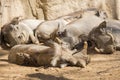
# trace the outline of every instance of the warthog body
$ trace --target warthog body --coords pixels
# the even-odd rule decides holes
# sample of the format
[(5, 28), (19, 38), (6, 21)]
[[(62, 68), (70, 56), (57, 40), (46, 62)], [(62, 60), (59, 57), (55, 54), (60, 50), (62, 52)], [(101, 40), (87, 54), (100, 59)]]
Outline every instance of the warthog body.
[(42, 22), (44, 21), (37, 20), (27, 19), (19, 21), (18, 19), (20, 18), (14, 18), (12, 21), (7, 24), (4, 25), (1, 30), (2, 42), (2, 46), (5, 47), (11, 47), (18, 44), (23, 44), (32, 42), (33, 43), (38, 44), (39, 42), (34, 36), (33, 30)]
[(101, 53), (112, 53), (116, 50), (114, 49), (120, 49), (120, 41), (119, 37), (120, 33), (120, 22), (115, 20), (107, 20), (103, 22), (97, 27), (92, 30), (89, 35), (89, 39), (94, 43), (96, 44), (95, 47), (96, 50)]
[(69, 45), (71, 46), (68, 46), (72, 49), (74, 46), (80, 42), (84, 34), (86, 37), (92, 29), (100, 24), (103, 20), (103, 19), (98, 17), (94, 15), (86, 15), (83, 17), (82, 18), (70, 23), (64, 27), (61, 31), (58, 32), (60, 33), (58, 33), (62, 40), (64, 41)]
[[(49, 47), (41, 45), (29, 44), (27, 45), (23, 44), (25, 45), (20, 44), (22, 45), (17, 45), (12, 48), (11, 47), (10, 53), (8, 58), (9, 62), (18, 64), (23, 65), (41, 66), (47, 66), (45, 65), (52, 66), (57, 66), (64, 67), (68, 65), (77, 65), (77, 63), (79, 67), (80, 66), (85, 67), (88, 59), (81, 59), (85, 57), (86, 58), (88, 58), (88, 56), (84, 57), (86, 56), (77, 57), (72, 55), (73, 52), (70, 50), (61, 46), (56, 43), (52, 43), (52, 47)], [(81, 61), (82, 60), (84, 61)]]
[[(89, 32), (92, 28), (93, 27), (99, 23), (100, 23), (103, 18), (106, 18), (106, 14), (103, 13), (106, 13), (100, 10), (98, 10), (94, 8), (89, 8), (91, 9), (87, 9), (75, 12), (72, 13), (64, 16), (61, 16), (61, 17), (54, 20), (52, 20), (46, 21), (42, 23), (36, 28), (35, 33), (36, 37), (41, 41), (43, 40), (44, 41), (48, 39), (55, 38), (56, 34), (57, 36), (62, 31), (64, 30), (62, 29), (67, 30), (68, 34), (72, 36), (70, 36), (69, 37), (73, 36), (71, 37), (75, 36), (74, 35), (78, 37), (79, 34), (83, 34), (85, 33), (85, 34)], [(92, 24), (92, 23), (91, 19), (95, 21), (92, 22), (96, 21), (98, 22)], [(101, 17), (101, 19), (98, 19), (98, 17)], [(78, 32), (79, 32), (81, 33), (78, 34)], [(91, 15), (93, 16), (91, 17), (90, 17)], [(95, 17), (93, 17), (94, 14)], [(85, 27), (84, 29), (82, 28)], [(86, 16), (87, 14), (87, 18)], [(88, 28), (89, 27), (91, 28)]]
[(50, 39), (54, 39), (55, 35), (56, 37), (56, 32), (60, 29), (64, 27), (68, 22), (65, 20), (63, 19), (65, 18), (61, 18), (59, 19), (46, 21), (42, 23), (37, 27), (35, 31), (35, 35), (39, 40), (40, 41), (41, 41), (44, 40), (42, 41)]

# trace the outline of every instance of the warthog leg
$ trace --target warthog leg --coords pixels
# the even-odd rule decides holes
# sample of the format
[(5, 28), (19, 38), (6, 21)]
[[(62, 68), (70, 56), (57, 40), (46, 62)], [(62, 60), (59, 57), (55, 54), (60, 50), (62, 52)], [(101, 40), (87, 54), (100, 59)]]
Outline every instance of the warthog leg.
[(54, 56), (52, 59), (50, 64), (55, 67), (56, 65), (57, 67), (57, 63), (60, 59), (60, 57), (58, 56)]
[(31, 35), (30, 33), (30, 37), (33, 43), (38, 44), (39, 44), (38, 38), (37, 40), (32, 33)]
[(96, 47), (94, 48), (96, 52), (100, 53), (101, 52), (100, 49), (99, 49)]
[(62, 40), (61, 40), (57, 37), (55, 38), (56, 42), (59, 42), (57, 43), (62, 44)]

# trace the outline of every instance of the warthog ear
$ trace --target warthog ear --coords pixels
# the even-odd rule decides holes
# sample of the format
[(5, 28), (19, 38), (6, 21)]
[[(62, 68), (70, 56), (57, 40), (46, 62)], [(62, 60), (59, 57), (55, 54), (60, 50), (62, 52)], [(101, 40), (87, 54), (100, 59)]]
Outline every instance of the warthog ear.
[(15, 25), (19, 23), (19, 18), (21, 17), (14, 17), (10, 23), (14, 25)]
[(104, 21), (101, 23), (100, 24), (98, 27), (98, 29), (102, 28), (106, 28), (106, 21)]
[(106, 29), (106, 21), (103, 21), (103, 22), (99, 24), (99, 26), (94, 30), (96, 31), (104, 33), (106, 32), (105, 27)]
[(64, 36), (66, 36), (67, 35), (67, 31), (66, 28), (62, 34)]

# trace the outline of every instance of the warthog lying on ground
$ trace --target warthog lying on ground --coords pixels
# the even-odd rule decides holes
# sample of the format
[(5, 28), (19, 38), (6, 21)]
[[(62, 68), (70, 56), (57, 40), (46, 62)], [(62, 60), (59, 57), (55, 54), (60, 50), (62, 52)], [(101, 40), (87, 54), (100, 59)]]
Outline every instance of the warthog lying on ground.
[(74, 20), (72, 19), (76, 20), (82, 18), (84, 15), (85, 14), (87, 13), (91, 15), (95, 15), (99, 17), (104, 19), (108, 18), (107, 13), (103, 10), (95, 8), (89, 8), (85, 9), (82, 9), (78, 11), (72, 13), (62, 16), (58, 17), (60, 18), (64, 18), (66, 16), (72, 16), (65, 19), (68, 20)]
[(68, 25), (68, 22), (63, 18), (59, 18), (61, 19), (58, 19), (46, 21), (42, 23), (36, 28), (35, 33), (36, 38), (38, 38), (40, 42), (41, 41), (42, 43), (42, 41), (45, 42), (45, 40), (54, 39), (58, 30), (66, 26), (67, 23)]
[(17, 45), (12, 48), (11, 47), (10, 53), (8, 58), (9, 62), (18, 64), (23, 65), (41, 66), (46, 66), (44, 65), (51, 66), (55, 66), (64, 67), (68, 65), (77, 66), (85, 67), (90, 60), (88, 55), (85, 55), (81, 53), (76, 54), (72, 54), (74, 53), (70, 50), (54, 42), (51, 44), (50, 42), (50, 45), (51, 47), (40, 45), (31, 44), (25, 45), (26, 44)]
[[(93, 18), (91, 17), (87, 17), (91, 19), (86, 20), (88, 19), (83, 17), (85, 17), (85, 15), (91, 15), (89, 16), (93, 15), (98, 17), (102, 17), (101, 21), (104, 17), (105, 18), (106, 15), (103, 13), (106, 13), (100, 10), (98, 10), (94, 8), (92, 9), (87, 9), (80, 11), (69, 14), (61, 17), (54, 20), (52, 20), (46, 21), (42, 23), (36, 28), (35, 33), (36, 37), (41, 41), (43, 40), (43, 42), (48, 39), (55, 38), (55, 36), (59, 34), (59, 31), (60, 33), (62, 29), (63, 31), (63, 29), (69, 31), (68, 33), (71, 33), (70, 35), (72, 36), (74, 35), (71, 35), (72, 34), (74, 33), (75, 35), (78, 31), (78, 29), (81, 33), (79, 34), (83, 34), (83, 32), (87, 32), (87, 29), (86, 31), (81, 28), (86, 27), (89, 25), (92, 25), (89, 27), (92, 28), (91, 26), (93, 26), (99, 23), (100, 23), (100, 19), (97, 19), (96, 17), (95, 20), (95, 21), (98, 20), (97, 22), (92, 24), (92, 23), (89, 22), (89, 21), (93, 22), (90, 20), (93, 19), (95, 19)], [(90, 24), (85, 25), (85, 23), (86, 21), (87, 22), (88, 20), (88, 23)], [(76, 18), (75, 19), (77, 20), (70, 20), (72, 19)], [(81, 18), (80, 16), (82, 16), (82, 20)], [(82, 26), (83, 24), (84, 24), (84, 26)], [(67, 26), (67, 27), (64, 26), (68, 25)], [(76, 27), (75, 28), (75, 29), (72, 28)], [(79, 30), (82, 29), (82, 31)], [(81, 22), (85, 22), (84, 23), (83, 23)], [(79, 26), (80, 24), (80, 27), (77, 26)], [(77, 29), (76, 31), (74, 30)]]
[(23, 44), (32, 42), (33, 43), (38, 44), (39, 42), (34, 36), (33, 30), (42, 22), (44, 21), (40, 20), (42, 21), (38, 20), (27, 19), (19, 21), (19, 17), (15, 17), (14, 19), (7, 24), (4, 25), (1, 30), (1, 38), (2, 40), (1, 41), (3, 49), (5, 47), (11, 47), (18, 44)]
[(95, 46), (94, 47), (97, 52), (104, 53), (113, 53), (116, 49), (120, 49), (120, 37), (119, 39), (120, 31), (120, 21), (112, 20), (107, 20), (103, 22), (97, 27), (92, 30), (89, 35), (89, 40), (91, 40), (94, 45), (95, 43)]
[(67, 25), (62, 29), (58, 31), (58, 35), (65, 43), (66, 41), (66, 46), (67, 44), (69, 48), (72, 49), (73, 49), (74, 46), (80, 42), (82, 37), (84, 36), (82, 35), (87, 36), (92, 29), (97, 26), (103, 21), (105, 20), (94, 15), (88, 15), (90, 14), (86, 15), (85, 15), (81, 18), (75, 21), (70, 23)]

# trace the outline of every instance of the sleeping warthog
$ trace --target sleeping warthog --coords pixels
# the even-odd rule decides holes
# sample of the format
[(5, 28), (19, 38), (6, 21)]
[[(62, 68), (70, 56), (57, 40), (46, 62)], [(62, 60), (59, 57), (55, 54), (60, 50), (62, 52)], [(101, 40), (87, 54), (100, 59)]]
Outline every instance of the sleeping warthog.
[(105, 21), (103, 19), (98, 17), (94, 15), (86, 15), (82, 17), (82, 18), (68, 24), (63, 28), (62, 27), (61, 32), (59, 29), (58, 34), (58, 35), (63, 41), (67, 43), (67, 44), (70, 49), (74, 49), (72, 48), (79, 43), (80, 42), (81, 42), (82, 37), (81, 36), (83, 35), (88, 36), (89, 32), (95, 27), (99, 25), (102, 21)]
[(88, 62), (88, 56), (80, 56), (80, 57), (72, 55), (73, 53), (72, 51), (57, 44), (58, 43), (53, 42), (52, 45), (50, 42), (50, 46), (52, 47), (43, 46), (41, 45), (29, 44), (27, 45), (23, 44), (25, 45), (20, 44), (22, 45), (17, 45), (12, 48), (11, 47), (10, 53), (8, 58), (9, 62), (18, 64), (23, 65), (41, 66), (45, 66), (46, 65), (51, 66), (55, 66), (64, 67), (68, 65), (76, 65), (80, 66), (85, 67), (87, 62)]
[(120, 33), (120, 22), (115, 20), (107, 20), (103, 22), (97, 27), (92, 30), (89, 35), (89, 40), (91, 40), (95, 46), (94, 47), (97, 52), (104, 53), (113, 53), (116, 49), (120, 49), (120, 41), (119, 37)]
[(65, 27), (66, 23), (67, 24), (69, 23), (65, 20), (63, 19), (65, 18), (60, 18), (58, 19), (46, 21), (42, 23), (36, 28), (35, 33), (36, 38), (40, 39), (39, 40), (39, 41), (43, 41), (44, 43), (44, 40), (53, 39), (54, 39), (58, 30), (64, 27)]
[(36, 44), (40, 43), (39, 42), (34, 36), (33, 30), (42, 22), (44, 21), (40, 20), (42, 21), (37, 20), (27, 19), (19, 21), (19, 17), (15, 17), (12, 21), (7, 24), (4, 25), (1, 30), (1, 37), (2, 41), (1, 39), (2, 43), (1, 41), (3, 49), (5, 47), (11, 47), (18, 44), (30, 43), (31, 42)]

